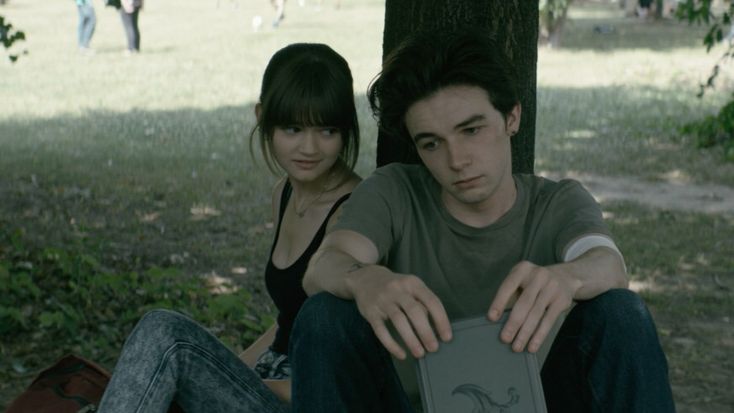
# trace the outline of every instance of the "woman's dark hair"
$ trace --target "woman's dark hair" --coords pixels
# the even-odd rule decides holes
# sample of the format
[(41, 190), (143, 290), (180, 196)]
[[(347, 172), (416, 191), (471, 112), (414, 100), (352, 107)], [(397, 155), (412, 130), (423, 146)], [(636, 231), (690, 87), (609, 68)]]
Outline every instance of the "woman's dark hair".
[(269, 168), (276, 173), (279, 169), (273, 155), (271, 145), (274, 129), (279, 126), (299, 125), (308, 126), (333, 126), (340, 130), (343, 145), (340, 158), (351, 171), (356, 163), (359, 150), (359, 130), (353, 91), (353, 81), (349, 67), (345, 59), (328, 46), (321, 44), (298, 43), (284, 47), (273, 55), (264, 73), (259, 101), (260, 106), (259, 119), (251, 134), (252, 139), (257, 132), (264, 157)]
[(480, 87), (486, 91), (493, 106), (505, 117), (519, 101), (514, 70), (502, 49), (493, 40), (490, 34), (480, 29), (443, 30), (420, 31), (409, 37), (388, 55), (384, 61), (382, 71), (372, 82), (368, 91), (368, 97), (373, 113), (377, 117), (380, 128), (389, 136), (410, 138), (404, 123), (404, 118), (410, 106), (418, 101), (428, 97), (445, 87), (463, 85)]

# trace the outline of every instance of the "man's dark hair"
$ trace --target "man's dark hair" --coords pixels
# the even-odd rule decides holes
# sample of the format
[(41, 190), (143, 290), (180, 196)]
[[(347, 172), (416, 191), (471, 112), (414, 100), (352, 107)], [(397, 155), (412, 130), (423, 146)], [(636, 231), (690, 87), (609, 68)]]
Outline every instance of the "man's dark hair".
[(410, 138), (404, 123), (404, 118), (411, 105), (448, 86), (478, 86), (486, 91), (492, 105), (505, 117), (519, 101), (514, 70), (502, 49), (494, 41), (490, 34), (480, 29), (424, 30), (409, 37), (388, 55), (384, 61), (382, 71), (369, 87), (368, 96), (373, 113), (378, 118), (379, 126), (388, 136)]

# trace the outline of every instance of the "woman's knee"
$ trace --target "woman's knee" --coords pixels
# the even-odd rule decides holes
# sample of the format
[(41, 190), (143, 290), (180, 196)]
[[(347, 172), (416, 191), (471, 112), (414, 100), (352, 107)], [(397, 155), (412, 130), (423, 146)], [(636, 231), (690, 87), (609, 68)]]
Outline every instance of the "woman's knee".
[(197, 324), (184, 315), (174, 311), (163, 309), (156, 309), (148, 312), (141, 318), (132, 332), (131, 337), (135, 337), (139, 340), (151, 342), (158, 344), (167, 343), (188, 337), (188, 332)]

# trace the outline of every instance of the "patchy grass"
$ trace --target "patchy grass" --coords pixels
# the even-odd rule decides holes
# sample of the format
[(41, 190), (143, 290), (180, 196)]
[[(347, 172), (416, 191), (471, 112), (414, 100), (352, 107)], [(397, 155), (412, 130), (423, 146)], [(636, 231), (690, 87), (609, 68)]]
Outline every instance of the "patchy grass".
[(734, 397), (730, 390), (734, 361), (730, 356), (734, 350), (734, 257), (731, 253), (734, 248), (734, 215), (716, 215), (655, 210), (631, 203), (612, 203), (602, 205), (619, 247), (626, 257), (632, 287), (638, 290), (651, 308), (656, 320), (662, 344), (669, 361), (671, 383), (679, 412), (729, 412), (734, 405)]
[[(734, 163), (721, 162), (726, 156), (722, 147), (705, 150), (697, 149), (694, 137), (682, 135), (678, 128), (685, 124), (717, 113), (734, 88), (732, 73), (723, 70), (717, 82), (718, 88), (703, 99), (694, 98), (700, 82), (704, 82), (722, 50), (717, 47), (707, 55), (701, 41), (704, 30), (671, 20), (657, 22), (623, 18), (622, 11), (613, 5), (589, 1), (572, 8), (561, 49), (553, 50), (543, 48), (539, 51), (538, 72), (538, 106), (536, 152), (538, 170), (566, 171), (570, 170), (594, 174), (635, 176), (648, 180), (665, 180), (671, 177), (688, 182), (708, 182), (734, 186)], [(595, 27), (605, 27), (614, 30), (605, 35), (595, 32)]]

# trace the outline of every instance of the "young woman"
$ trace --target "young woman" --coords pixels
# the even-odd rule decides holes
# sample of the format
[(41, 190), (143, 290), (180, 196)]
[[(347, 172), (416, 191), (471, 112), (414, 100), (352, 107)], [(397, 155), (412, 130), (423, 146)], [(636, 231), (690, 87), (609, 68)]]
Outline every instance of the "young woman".
[(351, 73), (345, 60), (328, 46), (320, 44), (293, 44), (278, 51), (269, 62), (263, 78), (260, 100), (255, 109), (257, 124), (250, 137), (258, 137), (268, 168), (286, 174), (273, 190), (273, 212), (278, 224), (265, 275), (267, 288), (279, 311), (278, 322), (242, 354), (240, 359), (200, 325), (177, 312), (157, 309), (145, 315), (136, 326), (126, 342), (111, 380), (99, 407), (99, 412), (166, 412), (171, 402), (175, 401), (187, 412), (284, 412), (289, 410), (290, 390), (290, 368), (287, 355), (289, 333), (296, 314), (306, 296), (300, 284), (308, 261), (317, 248), (334, 213), (361, 179), (352, 171), (358, 155), (359, 133), (353, 94)]

